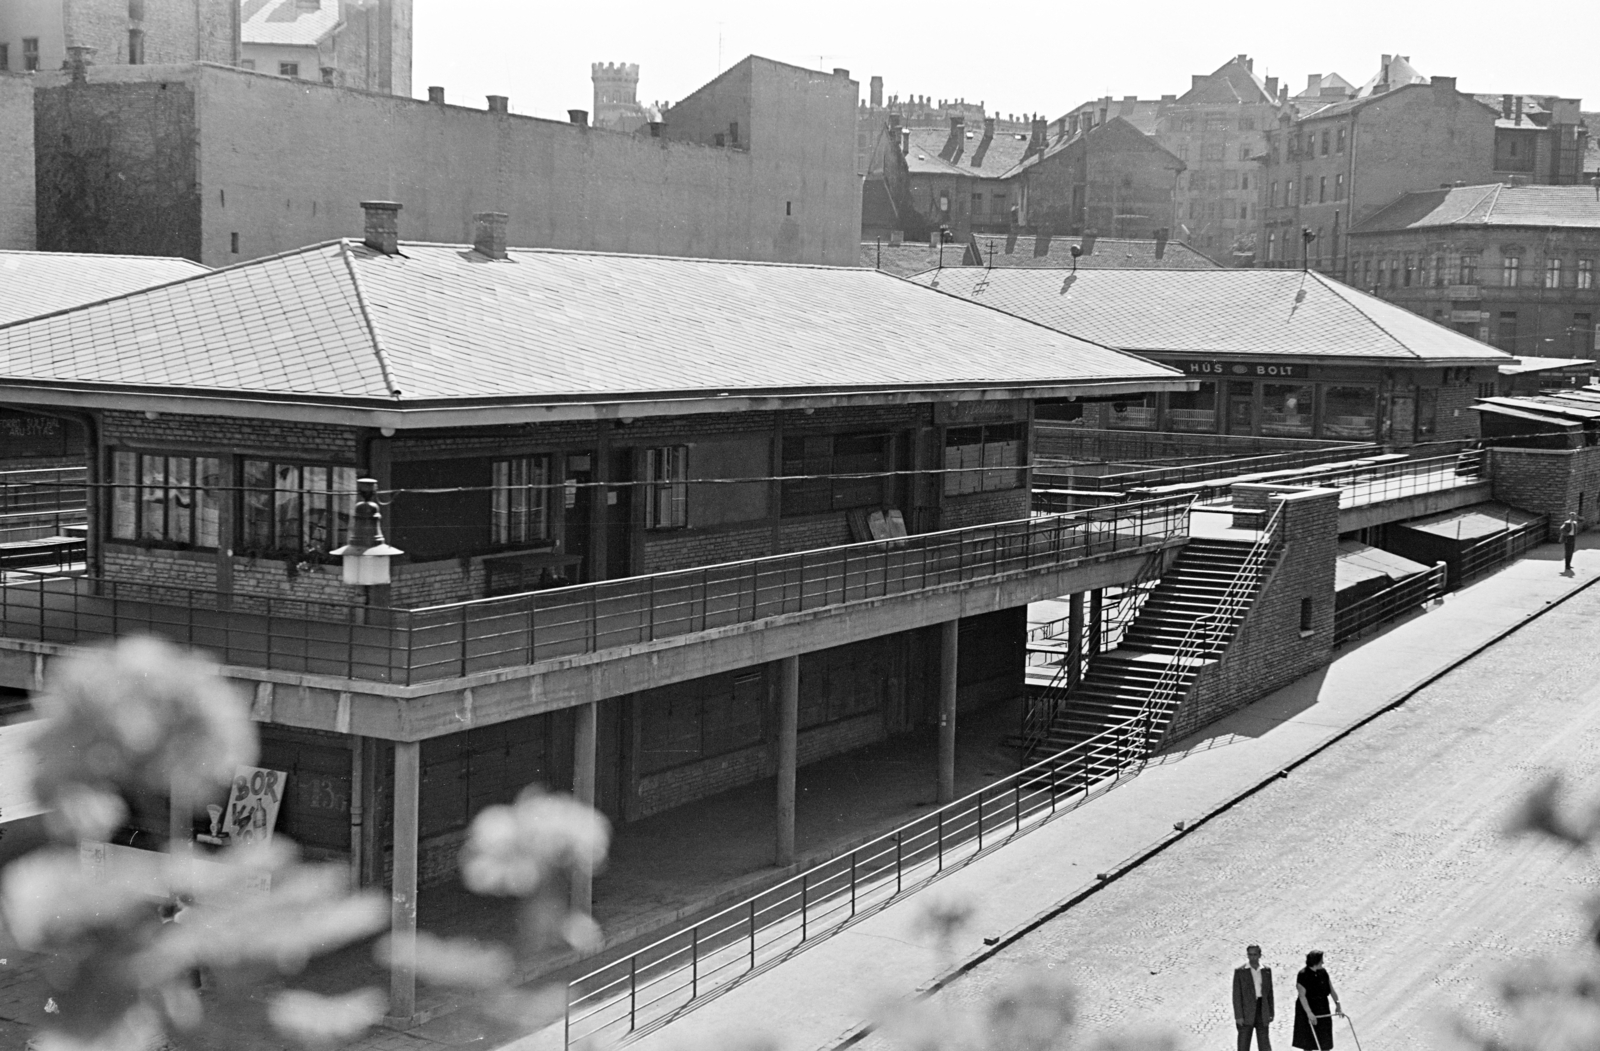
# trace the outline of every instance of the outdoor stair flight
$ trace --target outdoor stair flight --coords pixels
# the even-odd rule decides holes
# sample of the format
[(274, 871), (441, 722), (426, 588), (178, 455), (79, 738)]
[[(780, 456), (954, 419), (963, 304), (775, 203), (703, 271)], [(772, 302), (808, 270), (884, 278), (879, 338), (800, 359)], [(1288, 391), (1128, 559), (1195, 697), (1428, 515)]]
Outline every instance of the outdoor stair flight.
[[(1092, 655), (1081, 681), (1071, 687), (1055, 683), (1048, 689), (1065, 691), (1055, 699), (1055, 714), (1027, 759), (1034, 761), (1065, 752), (1149, 710), (1146, 739), (1153, 745), (1159, 743), (1175, 711), (1203, 667), (1219, 659), (1233, 639), (1271, 572), (1272, 560), (1263, 565), (1245, 600), (1236, 604), (1232, 616), (1214, 617), (1197, 633), (1196, 624), (1216, 610), (1245, 568), (1253, 546), (1249, 542), (1201, 538), (1190, 540), (1141, 605), (1116, 648)], [(1109, 776), (1115, 772), (1116, 758), (1110, 754), (1095, 753), (1088, 776)]]

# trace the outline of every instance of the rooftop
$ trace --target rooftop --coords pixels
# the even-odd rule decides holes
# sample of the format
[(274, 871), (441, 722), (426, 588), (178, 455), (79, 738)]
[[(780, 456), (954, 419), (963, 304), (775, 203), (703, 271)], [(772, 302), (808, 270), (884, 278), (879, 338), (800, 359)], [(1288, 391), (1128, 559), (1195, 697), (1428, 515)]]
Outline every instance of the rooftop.
[(0, 250), (0, 326), (208, 271), (203, 265), (182, 258)]
[[(1156, 241), (1149, 239), (1097, 238), (1092, 251), (1078, 258), (1079, 269), (1130, 268), (1153, 269), (1216, 269), (1220, 264), (1181, 241), (1169, 240), (1160, 259), (1155, 258)], [(1059, 236), (1049, 239), (1044, 256), (1034, 255), (1038, 240), (1032, 235), (1018, 235), (1009, 253), (1005, 235), (976, 235), (986, 266), (1003, 267), (1059, 268), (1072, 266), (1071, 246), (1085, 244), (1081, 236)], [(919, 242), (896, 245), (863, 242), (859, 264), (906, 278), (940, 266), (938, 247)], [(967, 247), (953, 242), (943, 247), (943, 267), (966, 266)]]
[(240, 14), (240, 30), (242, 43), (249, 44), (314, 47), (339, 26), (341, 0), (323, 0), (319, 3), (306, 3), (302, 0), (242, 0)]
[(1167, 270), (1113, 269), (1098, 270), (946, 268), (937, 275), (923, 274), (913, 280), (1094, 341), (1140, 354), (1234, 356), (1316, 360), (1355, 359), (1390, 364), (1469, 365), (1510, 363), (1511, 356), (1404, 309), (1314, 272), (1258, 269)]
[(959, 150), (947, 151), (952, 130), (948, 128), (917, 127), (909, 129), (909, 146), (906, 157), (907, 167), (912, 174), (958, 174), (981, 178), (999, 178), (1009, 173), (1021, 160), (1029, 141), (1029, 134), (997, 130), (985, 148), (983, 143), (985, 127), (981, 124), (965, 124), (957, 143)]
[(339, 240), (253, 261), (0, 328), (0, 397), (7, 401), (153, 409), (179, 398), (189, 410), (400, 427), (439, 425), (439, 421), (518, 422), (795, 406), (805, 397), (871, 403), (1051, 395), (1058, 388), (1128, 384), (1154, 390), (1182, 380), (1164, 367), (863, 268), (771, 264), (525, 249), (496, 260), (467, 246), (402, 242), (392, 257), (356, 241)]
[(1351, 229), (1351, 234), (1360, 234), (1458, 226), (1600, 228), (1600, 192), (1589, 186), (1509, 186), (1490, 184), (1406, 193)]

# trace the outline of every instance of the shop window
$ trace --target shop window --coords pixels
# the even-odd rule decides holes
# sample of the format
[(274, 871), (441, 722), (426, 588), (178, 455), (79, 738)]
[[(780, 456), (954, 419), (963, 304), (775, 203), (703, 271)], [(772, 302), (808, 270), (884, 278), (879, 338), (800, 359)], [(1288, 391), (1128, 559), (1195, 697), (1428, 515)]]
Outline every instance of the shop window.
[(112, 474), (110, 538), (154, 545), (189, 548), (216, 548), (219, 544), (221, 459), (212, 457), (176, 456), (119, 451), (112, 454)]
[(645, 449), (646, 513), (646, 527), (650, 529), (667, 529), (682, 528), (687, 525), (687, 446), (670, 446)]
[(1263, 435), (1310, 437), (1313, 432), (1314, 409), (1313, 404), (1313, 387), (1303, 384), (1262, 384), (1263, 401), (1260, 430)]
[(494, 462), (492, 469), (491, 498), (491, 542), (497, 546), (539, 546), (551, 543), (553, 538), (552, 491), (552, 457), (547, 454)]
[(1547, 289), (1557, 289), (1561, 288), (1562, 262), (1561, 258), (1549, 258), (1546, 262), (1543, 287)]
[(1107, 421), (1110, 428), (1120, 429), (1154, 430), (1156, 425), (1156, 407), (1154, 395), (1145, 394), (1116, 400), (1111, 403)]
[(295, 464), (246, 459), (242, 463), (243, 486), (241, 526), (242, 546), (247, 553), (324, 553), (344, 543), (355, 491), (356, 471), (353, 467)]
[(975, 492), (1014, 489), (1023, 486), (1023, 425), (1014, 423), (976, 427), (950, 428), (946, 433), (943, 492), (947, 495), (958, 495)]
[(1340, 385), (1324, 387), (1323, 437), (1360, 440), (1371, 440), (1376, 435), (1376, 388), (1371, 386)]
[(1168, 425), (1173, 431), (1206, 432), (1215, 432), (1217, 428), (1216, 414), (1217, 386), (1215, 382), (1202, 382), (1195, 391), (1174, 391), (1169, 394)]
[(781, 513), (786, 516), (818, 514), (860, 507), (875, 507), (884, 505), (889, 458), (889, 436), (881, 433), (864, 434), (787, 436), (783, 441), (781, 474), (790, 479), (781, 483)]
[(1591, 258), (1579, 258), (1577, 262), (1576, 275), (1576, 288), (1584, 290), (1594, 289), (1594, 273), (1595, 261)]

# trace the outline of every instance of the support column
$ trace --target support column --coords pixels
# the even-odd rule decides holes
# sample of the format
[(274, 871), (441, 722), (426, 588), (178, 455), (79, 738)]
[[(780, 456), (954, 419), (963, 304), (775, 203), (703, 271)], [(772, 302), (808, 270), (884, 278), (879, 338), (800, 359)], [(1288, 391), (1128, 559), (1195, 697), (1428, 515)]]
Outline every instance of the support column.
[(1084, 651), (1084, 596), (1082, 592), (1078, 592), (1069, 596), (1068, 650), (1068, 659), (1067, 675), (1069, 687), (1076, 684), (1080, 675)]
[(1093, 589), (1090, 593), (1089, 626), (1088, 651), (1090, 656), (1100, 654), (1103, 643), (1103, 619), (1104, 589)]
[(941, 644), (937, 804), (953, 802), (955, 793), (956, 716), (959, 631), (960, 620), (945, 621), (941, 626)]
[(393, 843), (393, 865), (391, 927), (392, 948), (390, 1014), (393, 1018), (408, 1019), (415, 1015), (420, 755), (420, 742), (395, 742), (394, 747)]
[[(595, 701), (574, 708), (573, 794), (577, 801), (589, 807), (594, 807), (596, 793), (597, 739), (598, 706)], [(588, 915), (593, 909), (593, 871), (583, 866), (576, 866), (572, 873), (570, 887), (570, 908)]]
[(777, 817), (775, 863), (781, 867), (791, 865), (795, 860), (796, 781), (799, 691), (799, 657), (793, 656), (778, 661), (779, 704), (776, 793)]
[(350, 787), (349, 802), (350, 866), (350, 884), (353, 891), (362, 886), (362, 861), (363, 855), (365, 802), (362, 787), (364, 781), (365, 739), (359, 736), (350, 738)]

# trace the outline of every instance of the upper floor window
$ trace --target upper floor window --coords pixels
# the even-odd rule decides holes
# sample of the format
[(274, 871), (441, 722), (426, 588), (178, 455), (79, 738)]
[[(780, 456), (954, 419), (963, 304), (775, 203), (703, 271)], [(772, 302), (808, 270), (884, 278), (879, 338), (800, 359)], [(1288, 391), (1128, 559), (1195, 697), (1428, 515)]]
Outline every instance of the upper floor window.
[(1266, 260), (1270, 262), (1275, 259), (1276, 243), (1276, 232), (1268, 232), (1267, 237), (1267, 241)]
[(1502, 257), (1502, 285), (1506, 287), (1514, 287), (1518, 285), (1520, 273), (1520, 256), (1507, 255)]
[(1214, 116), (1206, 118), (1205, 125), (1205, 131), (1210, 132), (1226, 132), (1229, 128), (1229, 120), (1225, 117), (1218, 117)]
[(1345, 149), (1346, 139), (1346, 128), (1342, 125), (1337, 129), (1336, 138), (1336, 152), (1342, 153)]
[(645, 449), (646, 513), (646, 528), (653, 529), (683, 528), (687, 525), (687, 446), (669, 446)]
[(1460, 258), (1459, 271), (1459, 283), (1463, 285), (1476, 285), (1478, 277), (1479, 253), (1464, 252)]
[(1310, 203), (1312, 199), (1313, 183), (1308, 179), (1303, 182), (1302, 204)]
[(1319, 203), (1327, 201), (1327, 176), (1320, 176), (1318, 186), (1318, 199)]
[(1557, 289), (1561, 288), (1562, 266), (1562, 260), (1558, 258), (1549, 258), (1546, 262), (1544, 277), (1544, 287), (1548, 289)]
[(291, 77), (296, 78), (300, 76), (298, 62), (279, 62), (278, 72), (280, 76)]
[(249, 459), (242, 460), (242, 496), (241, 537), (243, 548), (254, 553), (270, 552), (325, 553), (343, 543), (347, 532), (357, 473), (354, 467), (311, 465)]
[(493, 462), (492, 468), (491, 511), (491, 543), (501, 546), (537, 546), (547, 544), (553, 539), (552, 456), (543, 454)]
[(781, 474), (787, 479), (781, 483), (781, 514), (793, 516), (825, 513), (853, 508), (881, 506), (884, 502), (889, 458), (889, 435), (881, 433), (787, 436), (783, 439)]
[(6, 72), (10, 70), (9, 53), (9, 44), (0, 41), (0, 72)]
[(24, 71), (38, 71), (40, 67), (40, 54), (39, 39), (24, 37), (22, 41), (22, 50)]
[(1334, 199), (1341, 202), (1344, 198), (1344, 179), (1343, 174), (1335, 174), (1335, 190)]
[(109, 536), (114, 539), (166, 546), (218, 548), (222, 473), (220, 458), (183, 455), (147, 454), (119, 450), (112, 453), (112, 480)]
[(1325, 156), (1330, 153), (1331, 133), (1329, 130), (1323, 130), (1320, 137), (1321, 147), (1321, 155)]
[(1251, 117), (1241, 117), (1238, 122), (1238, 130), (1243, 131), (1255, 131), (1255, 119)]
[(1238, 156), (1239, 161), (1248, 161), (1251, 157), (1251, 147), (1247, 144), (1243, 144), (1239, 147)]
[(1576, 287), (1585, 290), (1594, 288), (1594, 279), (1595, 261), (1591, 258), (1579, 258), (1577, 262), (1576, 277)]
[(1248, 172), (1240, 173), (1240, 190), (1250, 190), (1250, 176)]
[(947, 495), (1018, 488), (1022, 485), (1023, 424), (1007, 424), (951, 428), (946, 433), (943, 492)]
[(1278, 207), (1278, 202), (1277, 196), (1278, 190), (1278, 182), (1275, 180), (1269, 184), (1269, 207)]
[(128, 33), (128, 43), (127, 52), (128, 64), (133, 65), (144, 64), (144, 31), (139, 29), (131, 29)]
[(1445, 254), (1435, 254), (1434, 263), (1434, 287), (1442, 287), (1446, 281), (1446, 259)]
[(1403, 264), (1402, 287), (1411, 287), (1414, 268), (1414, 260), (1412, 255), (1408, 254), (1403, 257)]

